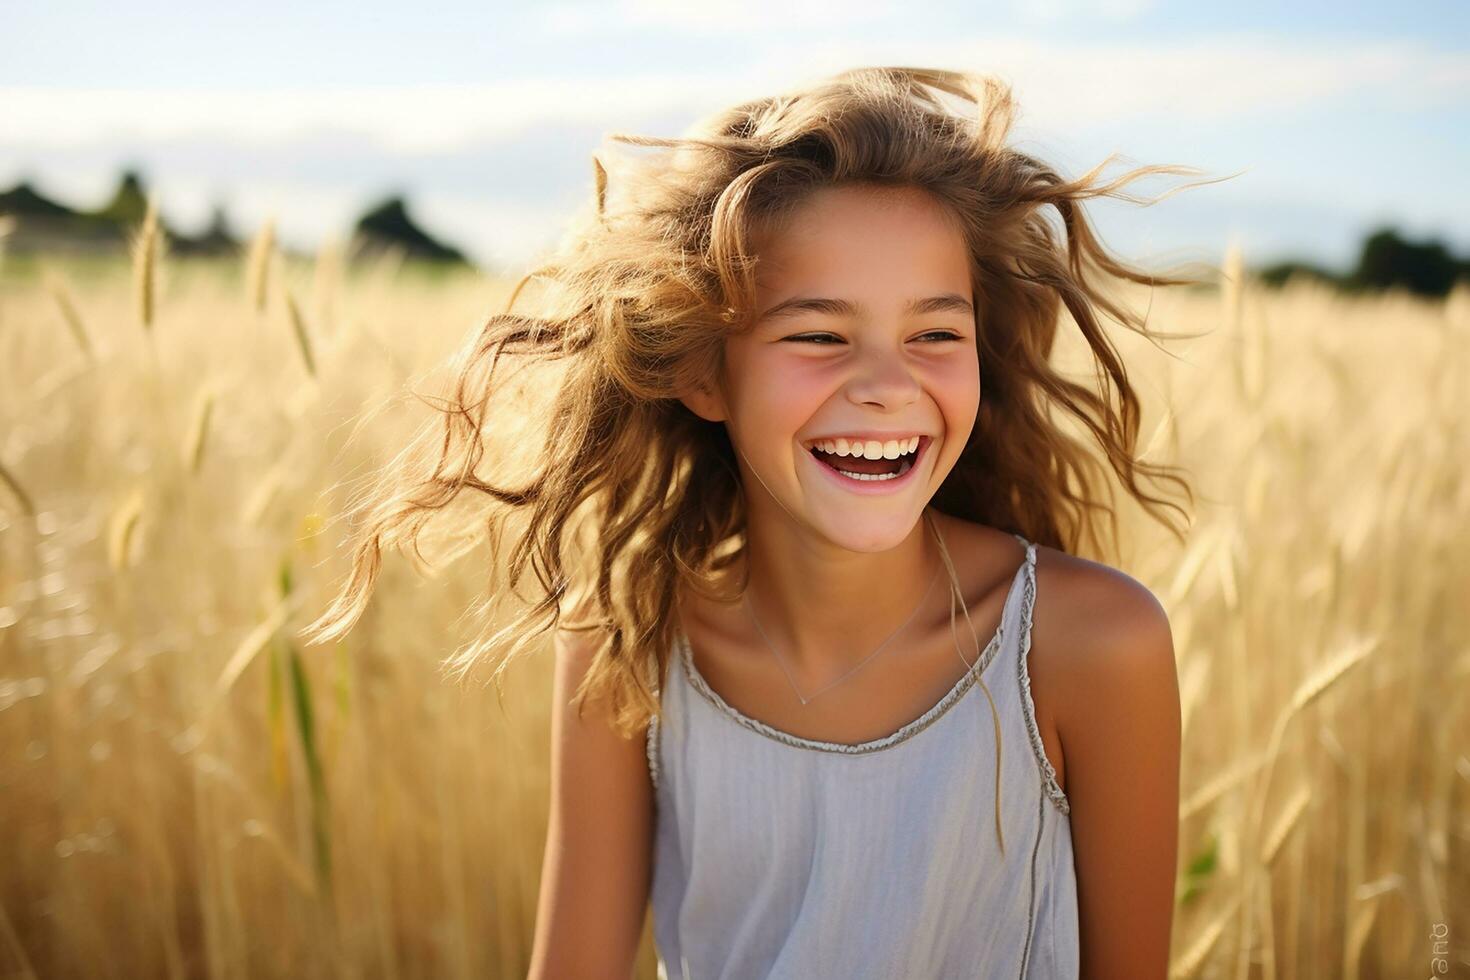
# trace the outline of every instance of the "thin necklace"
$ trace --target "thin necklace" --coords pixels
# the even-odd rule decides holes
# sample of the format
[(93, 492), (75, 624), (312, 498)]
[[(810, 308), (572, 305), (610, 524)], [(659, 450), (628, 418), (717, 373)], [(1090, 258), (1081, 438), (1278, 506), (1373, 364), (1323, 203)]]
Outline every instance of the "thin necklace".
[(771, 643), (760, 623), (750, 602), (747, 589), (744, 598), (744, 603), (757, 629), (768, 647), (776, 657), (793, 690), (803, 706), (849, 677), (871, 661), (899, 633), (910, 624), (924, 604), (939, 576), (942, 567), (936, 569), (931, 582), (908, 619), (884, 640), (879, 647), (853, 668), (825, 686), (809, 697), (803, 696), (797, 687), (784, 661)]

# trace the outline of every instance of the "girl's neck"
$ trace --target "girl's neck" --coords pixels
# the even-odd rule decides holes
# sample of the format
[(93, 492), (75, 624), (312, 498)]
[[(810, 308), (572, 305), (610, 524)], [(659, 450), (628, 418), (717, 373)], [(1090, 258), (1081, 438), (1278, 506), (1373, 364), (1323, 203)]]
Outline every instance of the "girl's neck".
[[(747, 595), (741, 600), (752, 604), (766, 638), (756, 630), (746, 609), (739, 610), (754, 644), (764, 648), (767, 637), (787, 664), (806, 673), (827, 673), (857, 665), (899, 628), (915, 629), (924, 617), (914, 615), (921, 601), (928, 607), (942, 601), (949, 590), (935, 580), (936, 571), (944, 578), (938, 548), (927, 519), (921, 519), (906, 540), (887, 552), (871, 553), (814, 549), (778, 521), (766, 522), (753, 515), (749, 530), (746, 560), (751, 564)], [(901, 645), (906, 638), (894, 635), (893, 643)]]

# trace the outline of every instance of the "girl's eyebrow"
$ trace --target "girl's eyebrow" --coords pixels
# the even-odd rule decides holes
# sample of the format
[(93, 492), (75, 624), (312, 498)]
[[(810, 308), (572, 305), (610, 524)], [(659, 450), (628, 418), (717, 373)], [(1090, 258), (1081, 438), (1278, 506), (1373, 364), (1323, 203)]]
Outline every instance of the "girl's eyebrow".
[[(849, 300), (842, 299), (811, 297), (795, 297), (776, 304), (764, 312), (758, 319), (764, 321), (805, 312), (836, 316), (855, 316), (866, 312), (862, 305)], [(970, 301), (956, 293), (947, 293), (925, 298), (912, 298), (905, 308), (905, 315), (918, 315), (937, 312), (955, 312), (973, 316), (974, 308)]]

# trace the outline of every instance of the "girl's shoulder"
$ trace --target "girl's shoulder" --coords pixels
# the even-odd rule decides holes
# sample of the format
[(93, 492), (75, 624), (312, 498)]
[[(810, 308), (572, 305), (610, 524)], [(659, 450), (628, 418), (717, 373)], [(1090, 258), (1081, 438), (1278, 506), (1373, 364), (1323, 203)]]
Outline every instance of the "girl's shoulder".
[(1168, 637), (1170, 630), (1167, 614), (1161, 602), (1147, 586), (1121, 569), (1043, 545), (1036, 546), (1036, 597), (1033, 609), (1033, 642), (1044, 649), (1064, 651), (1070, 668), (1085, 666), (1074, 662), (1079, 659), (1116, 659), (1132, 648), (1157, 648), (1160, 636)]
[[(1087, 698), (1101, 675), (1137, 668), (1156, 673), (1162, 668), (1173, 669), (1173, 647), (1169, 622), (1162, 604), (1148, 587), (1121, 569), (1037, 543), (1028, 672), (1041, 700), (1054, 707), (1059, 728), (1068, 705)], [(1020, 545), (1009, 532), (943, 514), (941, 528), (956, 561), (975, 561), (978, 554), (1009, 554), (1013, 564)]]
[(1147, 586), (1120, 569), (1038, 544), (1036, 566), (1036, 592), (1032, 613), (1032, 640), (1027, 669), (1039, 703), (1046, 702), (1048, 719), (1069, 762), (1078, 762), (1076, 746), (1096, 744), (1116, 735), (1125, 718), (1136, 724), (1152, 724), (1162, 731), (1178, 721), (1179, 707), (1177, 668), (1171, 626), (1161, 602)]
[[(1066, 618), (1094, 624), (1099, 613), (1140, 613), (1150, 606), (1160, 614), (1163, 610), (1148, 587), (1122, 570), (1039, 543), (1036, 547), (1036, 602), (1041, 602), (1043, 594), (1050, 594), (1052, 605), (1061, 605), (1048, 619), (1056, 619), (1071, 612), (1079, 615)], [(1005, 555), (1002, 561), (1015, 562), (1021, 546), (1010, 532), (933, 510), (947, 546), (956, 560), (985, 562), (985, 555)]]
[[(1036, 543), (1036, 596), (1033, 611), (1033, 639), (1040, 640), (1043, 632), (1063, 646), (1086, 645), (1087, 638), (1127, 638), (1168, 624), (1162, 605), (1148, 587), (1121, 569)], [(954, 516), (936, 513), (946, 544), (957, 562), (983, 564), (985, 555), (1004, 555), (1003, 561), (1014, 563), (1021, 546), (1009, 532)]]

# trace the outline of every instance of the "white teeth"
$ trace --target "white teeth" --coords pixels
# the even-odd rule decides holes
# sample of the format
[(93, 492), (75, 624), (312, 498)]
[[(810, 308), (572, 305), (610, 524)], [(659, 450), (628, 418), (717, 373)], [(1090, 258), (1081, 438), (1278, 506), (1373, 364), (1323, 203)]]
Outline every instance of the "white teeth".
[(895, 479), (902, 476), (912, 468), (912, 461), (905, 460), (901, 465), (897, 473), (889, 474), (865, 474), (848, 471), (837, 468), (838, 472), (848, 478), (861, 481), (883, 481)]
[(845, 438), (838, 438), (834, 440), (820, 440), (812, 444), (825, 453), (858, 458), (878, 459), (882, 458), (893, 459), (916, 451), (921, 440), (921, 436), (914, 436), (906, 439), (881, 441), (876, 440), (850, 441)]

